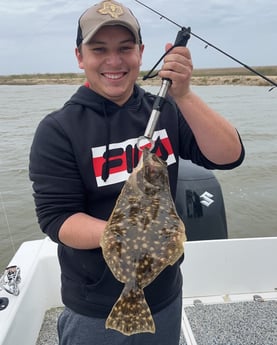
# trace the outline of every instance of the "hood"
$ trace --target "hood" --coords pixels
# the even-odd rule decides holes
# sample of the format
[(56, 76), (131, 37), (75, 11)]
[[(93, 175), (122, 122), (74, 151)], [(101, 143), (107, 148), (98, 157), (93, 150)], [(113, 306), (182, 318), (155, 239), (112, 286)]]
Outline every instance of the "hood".
[(103, 112), (103, 105), (108, 113), (112, 110), (120, 108), (124, 108), (126, 107), (131, 110), (137, 110), (140, 106), (145, 92), (142, 88), (137, 85), (134, 86), (134, 91), (132, 95), (127, 102), (120, 106), (113, 102), (98, 94), (86, 86), (81, 86), (77, 91), (70, 99), (66, 104), (77, 104), (85, 106), (90, 108), (97, 112)]

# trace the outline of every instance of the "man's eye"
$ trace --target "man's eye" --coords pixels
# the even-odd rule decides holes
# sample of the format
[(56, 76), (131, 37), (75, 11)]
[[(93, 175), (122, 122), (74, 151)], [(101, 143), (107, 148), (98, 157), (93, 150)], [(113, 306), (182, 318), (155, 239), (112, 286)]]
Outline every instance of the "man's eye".
[(126, 52), (132, 50), (132, 47), (128, 46), (124, 46), (126, 47), (122, 47), (119, 49), (123, 52)]
[(101, 47), (94, 47), (96, 48), (92, 48), (92, 52), (93, 51), (97, 53), (100, 53), (105, 51), (105, 48)]

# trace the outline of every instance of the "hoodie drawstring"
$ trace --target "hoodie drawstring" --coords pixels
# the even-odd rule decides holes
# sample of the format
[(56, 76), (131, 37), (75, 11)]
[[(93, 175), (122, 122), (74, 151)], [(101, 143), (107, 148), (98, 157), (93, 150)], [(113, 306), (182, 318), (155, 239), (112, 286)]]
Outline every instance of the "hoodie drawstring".
[(105, 122), (106, 132), (106, 150), (104, 155), (105, 161), (105, 163), (102, 172), (102, 179), (106, 182), (109, 176), (109, 157), (110, 159), (109, 145), (111, 137), (111, 133), (110, 124), (108, 116), (106, 109), (105, 103), (103, 101), (103, 110)]

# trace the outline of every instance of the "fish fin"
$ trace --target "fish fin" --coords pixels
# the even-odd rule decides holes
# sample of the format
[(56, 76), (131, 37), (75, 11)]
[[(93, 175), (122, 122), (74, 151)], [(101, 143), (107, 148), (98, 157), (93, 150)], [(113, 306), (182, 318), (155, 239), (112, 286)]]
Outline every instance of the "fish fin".
[(106, 328), (114, 329), (128, 336), (134, 334), (147, 332), (151, 333), (155, 333), (155, 324), (153, 319), (148, 305), (145, 299), (144, 293), (142, 289), (136, 288), (128, 289), (130, 288), (125, 287), (117, 301), (113, 307), (106, 321)]

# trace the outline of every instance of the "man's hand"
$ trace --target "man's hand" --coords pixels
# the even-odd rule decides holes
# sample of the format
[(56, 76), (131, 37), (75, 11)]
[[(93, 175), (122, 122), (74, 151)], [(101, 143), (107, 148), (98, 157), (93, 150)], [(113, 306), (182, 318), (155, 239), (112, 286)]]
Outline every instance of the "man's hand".
[[(181, 47), (177, 46), (170, 53), (166, 55), (164, 59), (164, 63), (158, 75), (162, 78), (167, 78), (171, 80), (172, 84), (169, 89), (169, 93), (178, 103), (178, 100), (186, 96), (190, 91), (190, 80), (192, 75), (193, 67), (191, 56), (189, 49), (185, 47)], [(170, 49), (173, 46), (169, 42), (166, 46), (166, 50)]]

